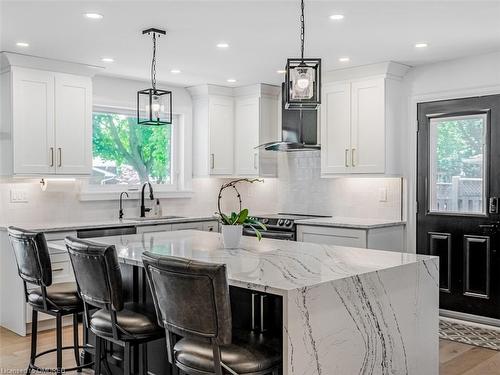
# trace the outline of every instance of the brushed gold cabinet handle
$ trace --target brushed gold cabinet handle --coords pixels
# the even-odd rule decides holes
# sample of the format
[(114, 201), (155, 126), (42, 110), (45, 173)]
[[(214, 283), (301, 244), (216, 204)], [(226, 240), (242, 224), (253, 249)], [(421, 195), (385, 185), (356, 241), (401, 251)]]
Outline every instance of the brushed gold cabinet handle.
[(215, 166), (214, 159), (214, 155), (212, 152), (211, 157), (211, 169), (214, 169), (214, 164)]
[(58, 167), (62, 167), (62, 150), (59, 146), (58, 150), (59, 158)]
[(257, 164), (257, 153), (254, 153), (254, 169), (258, 169)]
[(356, 148), (352, 148), (351, 153), (351, 163), (354, 168), (356, 166), (355, 159), (355, 154)]
[(51, 270), (54, 272), (59, 272), (64, 270), (64, 268), (56, 268)]
[(52, 167), (54, 166), (54, 148), (52, 147), (50, 147), (50, 159), (51, 161), (49, 166)]
[(346, 148), (345, 151), (345, 167), (349, 167), (348, 157), (349, 149)]

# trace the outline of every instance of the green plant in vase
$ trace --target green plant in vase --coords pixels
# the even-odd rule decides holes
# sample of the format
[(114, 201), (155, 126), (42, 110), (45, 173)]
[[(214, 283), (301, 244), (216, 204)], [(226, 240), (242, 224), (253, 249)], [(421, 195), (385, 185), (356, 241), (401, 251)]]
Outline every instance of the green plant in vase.
[[(218, 198), (218, 212), (215, 213), (220, 217), (222, 225), (222, 231), (225, 244), (228, 243), (228, 247), (236, 247), (241, 237), (243, 226), (251, 228), (255, 233), (260, 242), (262, 238), (261, 232), (267, 229), (265, 225), (249, 216), (249, 212), (247, 208), (242, 208), (242, 201), (241, 196), (236, 186), (238, 184), (244, 182), (248, 183), (263, 182), (261, 179), (254, 179), (242, 178), (234, 180), (222, 185), (219, 191)], [(222, 194), (224, 190), (229, 189), (234, 189), (239, 202), (239, 212), (231, 212), (231, 214), (226, 214), (222, 212), (221, 206)]]

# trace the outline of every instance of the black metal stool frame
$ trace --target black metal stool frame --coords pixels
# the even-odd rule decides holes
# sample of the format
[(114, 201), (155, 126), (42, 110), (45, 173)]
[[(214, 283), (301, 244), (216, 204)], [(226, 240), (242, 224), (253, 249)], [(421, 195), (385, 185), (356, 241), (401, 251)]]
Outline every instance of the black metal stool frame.
[[(23, 282), (25, 296), (25, 300), (32, 308), (31, 346), (30, 359), (26, 373), (30, 374), (32, 370), (39, 371), (50, 371), (59, 374), (68, 371), (76, 371), (80, 372), (84, 368), (93, 367), (93, 362), (81, 365), (79, 349), (89, 349), (90, 347), (87, 343), (87, 338), (84, 334), (84, 345), (80, 346), (78, 342), (78, 315), (82, 310), (76, 309), (59, 307), (56, 303), (48, 298), (47, 293), (47, 287), (43, 281), (43, 277), (37, 278), (22, 273), (18, 264), (18, 272)], [(37, 354), (38, 313), (41, 312), (56, 317), (56, 347)], [(23, 231), (19, 228), (9, 227), (9, 236), (20, 242), (29, 243), (35, 251), (36, 259), (36, 265), (40, 270), (43, 266), (40, 257), (40, 250), (37, 241), (41, 238), (45, 244), (45, 239), (41, 233)], [(69, 315), (73, 315), (73, 346), (62, 346), (62, 317)], [(56, 351), (56, 368), (41, 368), (35, 364), (36, 359), (42, 356)], [(29, 301), (28, 282), (39, 287), (41, 292), (42, 300), (42, 308)], [(62, 350), (73, 349), (75, 358), (76, 366), (69, 368), (62, 368)], [(49, 287), (52, 280), (50, 276)], [(48, 254), (45, 254), (47, 258), (49, 262)]]

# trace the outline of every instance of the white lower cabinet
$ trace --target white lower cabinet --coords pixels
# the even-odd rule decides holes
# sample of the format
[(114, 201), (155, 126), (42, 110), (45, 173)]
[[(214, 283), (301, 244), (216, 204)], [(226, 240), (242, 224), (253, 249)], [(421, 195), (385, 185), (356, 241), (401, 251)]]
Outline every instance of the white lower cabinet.
[(218, 221), (204, 221), (202, 222), (190, 222), (171, 224), (163, 224), (140, 226), (137, 227), (137, 234), (146, 233), (167, 231), (186, 230), (190, 230), (211, 231), (218, 232)]
[(297, 241), (342, 246), (403, 252), (405, 252), (405, 234), (403, 225), (399, 225), (367, 229), (357, 229), (337, 227), (323, 226), (297, 225)]

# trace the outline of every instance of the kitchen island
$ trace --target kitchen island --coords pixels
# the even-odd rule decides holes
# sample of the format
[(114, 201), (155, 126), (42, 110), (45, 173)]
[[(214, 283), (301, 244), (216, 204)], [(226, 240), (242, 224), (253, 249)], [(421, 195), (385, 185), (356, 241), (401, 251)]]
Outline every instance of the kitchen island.
[[(124, 275), (130, 274), (132, 298), (146, 301), (148, 292), (144, 280), (141, 257), (142, 252), (146, 250), (159, 254), (226, 264), (230, 286), (244, 293), (234, 293), (239, 302), (233, 308), (236, 321), (270, 333), (278, 332), (278, 342), (282, 343), (283, 361), (283, 375), (382, 374), (438, 374), (438, 258), (413, 254), (264, 239), (259, 243), (256, 238), (243, 237), (240, 249), (223, 249), (220, 234), (187, 230), (185, 231), (161, 232), (97, 238), (97, 242), (115, 245)], [(248, 311), (254, 304), (245, 299), (245, 291), (252, 300), (257, 294), (262, 318), (260, 322), (246, 322), (242, 317), (255, 315)], [(56, 250), (65, 250), (64, 241), (49, 241), (49, 247)]]

